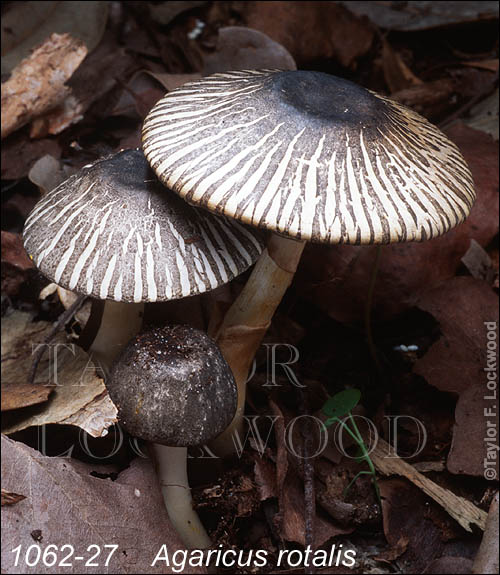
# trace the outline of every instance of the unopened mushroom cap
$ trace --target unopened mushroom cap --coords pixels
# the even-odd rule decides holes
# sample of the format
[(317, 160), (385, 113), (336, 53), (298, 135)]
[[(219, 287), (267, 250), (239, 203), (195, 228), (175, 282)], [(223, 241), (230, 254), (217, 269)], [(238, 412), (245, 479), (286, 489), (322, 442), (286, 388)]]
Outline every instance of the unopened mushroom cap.
[(235, 413), (237, 402), (237, 388), (231, 371), (215, 343), (203, 332), (187, 326), (179, 325), (151, 329), (133, 338), (113, 366), (106, 385), (111, 398), (117, 407), (120, 421), (130, 434), (145, 440), (171, 446), (190, 446), (201, 445), (220, 434), (230, 423)]
[(25, 248), (39, 269), (54, 282), (67, 289), (102, 299), (129, 302), (152, 302), (180, 298), (211, 290), (233, 279), (256, 261), (262, 249), (262, 242), (257, 235), (237, 222), (194, 209), (169, 190), (165, 189), (151, 170), (143, 154), (138, 150), (127, 150), (85, 167), (46, 195), (36, 206), (27, 219), (23, 234)]
[(345, 80), (321, 72), (258, 70), (215, 74), (187, 84), (169, 93), (157, 103), (146, 118), (143, 128), (143, 147), (146, 157), (161, 180), (189, 202), (252, 225), (297, 238), (319, 242), (363, 244), (426, 240), (442, 234), (466, 219), (475, 198), (471, 174), (458, 149), (440, 130), (416, 113), (397, 103)]

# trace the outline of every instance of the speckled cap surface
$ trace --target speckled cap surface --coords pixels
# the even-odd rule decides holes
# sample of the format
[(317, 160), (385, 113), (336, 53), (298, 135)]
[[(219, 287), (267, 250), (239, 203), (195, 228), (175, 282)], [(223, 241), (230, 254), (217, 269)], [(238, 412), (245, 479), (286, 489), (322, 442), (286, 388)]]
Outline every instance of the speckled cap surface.
[(437, 128), (421, 116), (399, 104), (350, 82), (324, 73), (301, 71), (254, 70), (215, 74), (184, 85), (163, 97), (148, 114), (143, 127), (143, 149), (148, 160), (161, 181), (189, 202), (249, 224), (303, 240), (330, 243), (367, 244), (425, 240), (438, 236), (461, 222), (467, 217), (475, 197), (471, 174), (457, 147)]
[(112, 400), (117, 407), (120, 421), (130, 434), (145, 440), (170, 446), (190, 446), (201, 445), (219, 435), (230, 423), (236, 410), (237, 400), (237, 389), (232, 373), (217, 346), (204, 332), (182, 325), (151, 329), (133, 338), (113, 365), (106, 386)]
[(25, 248), (43, 274), (64, 288), (101, 299), (129, 302), (153, 302), (180, 298), (212, 290), (236, 277), (255, 262), (264, 246), (258, 234), (237, 222), (193, 208), (161, 184), (154, 175), (140, 150), (126, 150), (85, 167), (42, 198), (27, 218), (23, 234)]

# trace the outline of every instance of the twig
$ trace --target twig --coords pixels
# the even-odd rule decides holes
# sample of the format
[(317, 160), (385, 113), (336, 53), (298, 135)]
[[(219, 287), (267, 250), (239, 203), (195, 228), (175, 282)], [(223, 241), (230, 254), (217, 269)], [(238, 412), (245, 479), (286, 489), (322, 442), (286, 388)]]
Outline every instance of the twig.
[[(80, 295), (70, 307), (61, 314), (45, 339), (43, 343), (46, 344), (50, 343), (57, 333), (62, 330), (73, 317), (73, 316), (83, 305), (88, 297), (84, 295)], [(27, 380), (29, 386), (33, 385), (39, 363), (46, 349), (45, 345), (40, 345), (33, 355), (33, 359), (30, 371)]]
[(370, 454), (372, 460), (378, 471), (385, 475), (399, 475), (405, 477), (440, 505), (467, 531), (472, 532), (471, 524), (477, 525), (480, 529), (485, 530), (487, 514), (475, 505), (466, 499), (458, 496), (449, 490), (441, 487), (417, 471), (409, 464), (396, 455), (390, 445), (382, 439), (379, 438), (376, 446)]

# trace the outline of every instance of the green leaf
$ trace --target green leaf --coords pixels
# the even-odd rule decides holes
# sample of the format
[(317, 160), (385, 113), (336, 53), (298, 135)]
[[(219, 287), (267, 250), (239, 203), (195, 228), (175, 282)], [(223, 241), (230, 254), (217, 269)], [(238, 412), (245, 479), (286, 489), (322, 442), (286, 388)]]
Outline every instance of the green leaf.
[(358, 403), (361, 397), (361, 392), (357, 389), (348, 389), (334, 395), (328, 399), (322, 409), (324, 414), (330, 417), (342, 417), (349, 413)]

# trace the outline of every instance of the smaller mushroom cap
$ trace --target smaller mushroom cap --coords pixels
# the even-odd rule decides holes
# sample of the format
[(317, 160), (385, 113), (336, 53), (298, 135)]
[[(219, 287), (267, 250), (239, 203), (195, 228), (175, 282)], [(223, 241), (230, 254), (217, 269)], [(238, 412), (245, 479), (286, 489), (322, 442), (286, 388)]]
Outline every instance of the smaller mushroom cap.
[(25, 248), (43, 274), (64, 288), (100, 299), (128, 302), (154, 302), (181, 298), (212, 290), (236, 277), (256, 261), (263, 248), (262, 240), (251, 230), (234, 221), (193, 208), (163, 186), (154, 175), (141, 151), (126, 150), (88, 165), (43, 197), (27, 218), (23, 234)]
[(236, 411), (237, 399), (237, 390), (233, 375), (215, 342), (202, 331), (183, 325), (178, 325), (151, 329), (144, 332), (131, 340), (113, 366), (106, 385), (111, 398), (117, 407), (120, 421), (130, 434), (148, 441), (176, 447), (182, 447), (202, 445), (220, 434), (230, 423)]

